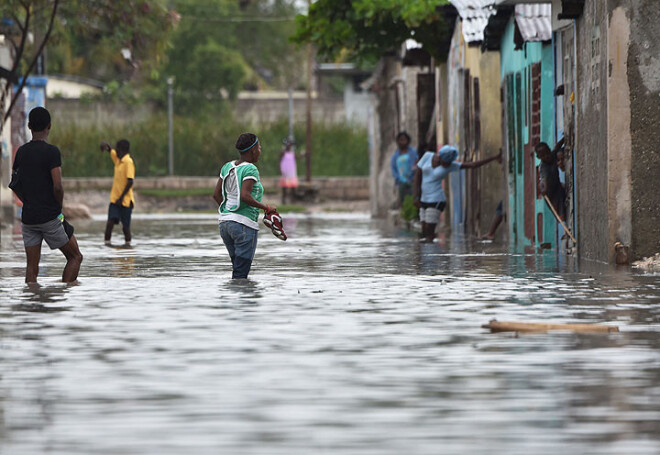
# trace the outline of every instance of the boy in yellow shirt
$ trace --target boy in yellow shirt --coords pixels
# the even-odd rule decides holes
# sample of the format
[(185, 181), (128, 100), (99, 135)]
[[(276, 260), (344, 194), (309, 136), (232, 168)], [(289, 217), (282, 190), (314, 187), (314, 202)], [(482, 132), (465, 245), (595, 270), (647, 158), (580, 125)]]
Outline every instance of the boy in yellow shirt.
[(110, 156), (114, 164), (114, 175), (110, 198), (110, 203), (108, 213), (108, 218), (105, 231), (105, 244), (110, 246), (113, 227), (121, 221), (125, 242), (124, 247), (130, 247), (131, 237), (130, 227), (132, 211), (134, 204), (133, 186), (135, 175), (135, 168), (133, 160), (129, 154), (130, 144), (128, 140), (122, 139), (117, 142), (115, 149), (111, 148), (107, 142), (101, 142), (101, 151), (110, 153)]

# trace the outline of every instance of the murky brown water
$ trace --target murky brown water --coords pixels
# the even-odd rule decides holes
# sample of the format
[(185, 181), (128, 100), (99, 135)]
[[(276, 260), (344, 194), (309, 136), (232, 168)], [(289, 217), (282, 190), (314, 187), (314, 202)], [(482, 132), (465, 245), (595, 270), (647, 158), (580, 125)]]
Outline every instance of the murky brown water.
[[(133, 251), (102, 247), (103, 219), (75, 226), (85, 259), (79, 286), (66, 287), (56, 282), (64, 262), (58, 254), (44, 252), (40, 290), (23, 286), (23, 256), (20, 238), (3, 237), (0, 257), (0, 454), (419, 454), (660, 454), (660, 278), (588, 263), (580, 267), (559, 263), (552, 251), (541, 255), (509, 254), (502, 246), (450, 239), (443, 244), (419, 245), (414, 238), (361, 216), (345, 215), (288, 218), (289, 240), (285, 244), (263, 230), (249, 284), (231, 283), (227, 254), (221, 244), (213, 216), (170, 216), (135, 218)], [(619, 326), (622, 332), (608, 335), (545, 334), (535, 335), (490, 334), (479, 326), (494, 317), (500, 320), (606, 323)]]

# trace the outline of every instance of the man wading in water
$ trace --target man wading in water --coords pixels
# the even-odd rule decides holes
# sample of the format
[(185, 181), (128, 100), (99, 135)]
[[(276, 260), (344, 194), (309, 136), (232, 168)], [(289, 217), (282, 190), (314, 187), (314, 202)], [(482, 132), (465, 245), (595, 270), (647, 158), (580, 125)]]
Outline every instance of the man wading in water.
[(114, 165), (114, 174), (109, 206), (108, 213), (108, 218), (105, 231), (105, 244), (111, 247), (111, 237), (114, 226), (121, 221), (125, 242), (123, 248), (130, 248), (132, 239), (130, 228), (132, 212), (134, 205), (133, 187), (135, 175), (135, 168), (133, 160), (129, 154), (130, 144), (128, 140), (122, 139), (116, 143), (116, 149), (111, 149), (108, 143), (102, 142), (100, 147), (102, 152), (109, 152)]
[(17, 151), (12, 169), (18, 176), (18, 188), (14, 191), (23, 203), (22, 218), (22, 231), (27, 262), (25, 283), (36, 283), (39, 270), (42, 243), (44, 239), (51, 249), (60, 249), (66, 258), (67, 262), (62, 275), (62, 281), (68, 283), (76, 281), (83, 258), (74, 235), (72, 226), (63, 219), (62, 210), (64, 192), (62, 184), (61, 153), (57, 147), (46, 142), (51, 128), (51, 118), (49, 113), (43, 106), (30, 110), (28, 128), (32, 131), (33, 140), (20, 147)]

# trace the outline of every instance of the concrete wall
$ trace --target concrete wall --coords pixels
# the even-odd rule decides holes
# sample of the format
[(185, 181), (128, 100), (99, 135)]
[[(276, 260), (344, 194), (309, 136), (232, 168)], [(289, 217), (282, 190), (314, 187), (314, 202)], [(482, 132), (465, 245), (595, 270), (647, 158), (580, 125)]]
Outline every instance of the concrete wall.
[(100, 127), (109, 124), (126, 124), (144, 121), (156, 112), (156, 106), (148, 103), (144, 103), (137, 105), (128, 105), (124, 103), (120, 103), (95, 101), (83, 101), (76, 99), (55, 98), (47, 100), (47, 106), (54, 120), (61, 125), (69, 123), (74, 123), (80, 125), (95, 125)]
[(656, 125), (660, 122), (660, 61), (657, 50), (660, 34), (657, 25), (660, 15), (660, 5), (657, 1), (617, 0), (598, 1), (587, 0), (582, 16), (577, 21), (577, 98), (578, 132), (577, 137), (578, 219), (579, 250), (581, 257), (603, 261), (613, 262), (615, 258), (614, 243), (619, 242), (630, 247), (630, 260), (660, 252), (660, 161), (658, 155), (660, 136)]
[[(136, 105), (128, 105), (120, 103), (93, 101), (82, 101), (75, 99), (54, 98), (48, 100), (48, 108), (59, 123), (72, 122), (81, 125), (96, 125), (101, 126), (109, 123), (124, 124), (143, 121), (155, 113), (157, 109), (155, 105), (148, 103)], [(253, 124), (268, 124), (288, 118), (288, 99), (285, 94), (281, 96), (265, 97), (249, 97), (237, 99), (233, 105), (233, 111), (237, 120)], [(315, 122), (324, 123), (343, 123), (347, 121), (347, 117), (343, 99), (327, 98), (329, 99), (314, 99), (312, 106), (312, 116)], [(295, 97), (294, 102), (294, 121), (300, 123), (306, 121), (306, 102), (305, 98)]]
[(632, 232), (631, 247), (633, 258), (647, 257), (660, 251), (660, 131), (657, 127), (660, 123), (660, 55), (658, 48), (660, 41), (660, 3), (656, 0), (631, 0), (624, 3), (629, 5), (626, 16), (629, 21), (630, 38), (627, 51), (627, 76), (630, 95), (631, 116), (630, 120), (631, 154), (631, 190)]
[(580, 257), (603, 261), (609, 261), (608, 250), (609, 239), (608, 224), (608, 159), (607, 155), (608, 141), (608, 128), (607, 71), (602, 70), (607, 68), (607, 5), (605, 1), (586, 1), (583, 14), (576, 23), (577, 33), (576, 39), (577, 51), (577, 88), (575, 96), (576, 113), (578, 125), (575, 156), (578, 187), (576, 196), (578, 201), (577, 230)]
[(70, 98), (77, 99), (84, 95), (99, 95), (102, 93), (102, 89), (88, 84), (71, 79), (49, 76), (47, 88), (47, 98)]
[[(288, 98), (283, 97), (281, 98), (240, 98), (235, 101), (233, 105), (233, 112), (237, 120), (255, 124), (271, 123), (288, 118)], [(312, 117), (315, 122), (324, 123), (342, 123), (348, 121), (343, 99), (331, 98), (323, 99), (314, 99), (312, 106)], [(298, 123), (306, 122), (306, 99), (302, 98), (294, 98), (293, 106), (294, 108), (294, 121)]]
[(395, 138), (397, 131), (397, 101), (396, 92), (389, 84), (396, 78), (400, 76), (400, 66), (394, 57), (383, 57), (380, 63), (380, 67), (372, 90), (376, 96), (374, 104), (374, 113), (371, 126), (372, 136), (370, 170), (371, 214), (375, 217), (385, 217), (388, 211), (396, 200), (396, 194), (390, 168), (390, 158), (396, 147)]
[[(457, 20), (452, 37), (446, 68), (447, 73), (443, 101), (444, 123), (449, 143), (460, 149), (460, 159), (474, 161), (482, 159), (497, 153), (501, 145), (500, 54), (496, 52), (482, 52), (478, 46), (468, 46), (464, 39), (461, 20)], [(496, 163), (491, 163), (485, 167), (450, 175), (450, 205), (449, 209), (452, 227), (458, 229), (465, 228), (470, 234), (481, 235), (487, 232), (497, 206), (506, 195), (504, 167)], [(475, 143), (477, 123), (473, 107), (477, 95), (474, 89), (474, 83), (477, 79), (479, 86), (480, 124), (479, 128), (480, 144), (478, 148)], [(468, 72), (470, 77), (469, 106), (466, 106), (465, 77)], [(466, 124), (466, 109), (470, 114), (470, 122)]]
[[(483, 159), (498, 153), (502, 143), (501, 118), (500, 83), (499, 77), (500, 57), (499, 52), (486, 52), (481, 54), (478, 63), (480, 87), (481, 119), (481, 148), (475, 159)], [(496, 209), (500, 201), (506, 197), (505, 184), (506, 180), (505, 167), (495, 161), (477, 170), (480, 188), (480, 205), (479, 234), (484, 234), (488, 231)]]

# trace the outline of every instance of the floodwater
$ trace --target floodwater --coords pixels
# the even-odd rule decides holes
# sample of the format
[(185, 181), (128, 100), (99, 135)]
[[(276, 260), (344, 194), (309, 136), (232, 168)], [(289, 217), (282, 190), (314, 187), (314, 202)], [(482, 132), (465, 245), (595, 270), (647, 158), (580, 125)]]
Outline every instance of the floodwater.
[[(43, 249), (41, 288), (29, 289), (22, 282), (24, 256), (19, 236), (4, 236), (0, 253), (0, 448), (1, 454), (482, 454), (660, 454), (660, 277), (594, 264), (559, 263), (554, 252), (510, 254), (503, 246), (450, 237), (439, 244), (420, 244), (411, 236), (359, 215), (289, 216), (286, 221), (290, 239), (284, 243), (262, 229), (250, 282), (231, 282), (228, 259), (212, 215), (165, 215), (134, 218), (134, 250), (104, 248), (102, 240), (103, 219), (74, 224), (85, 259), (78, 287), (57, 283), (64, 259)], [(619, 326), (620, 334), (491, 334), (480, 326), (492, 320), (602, 323)]]

